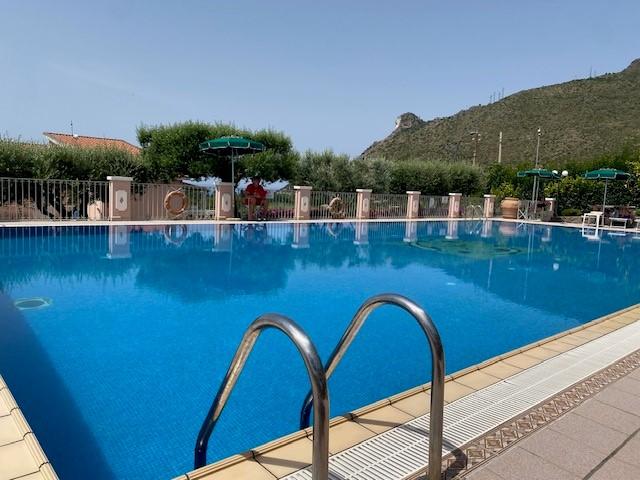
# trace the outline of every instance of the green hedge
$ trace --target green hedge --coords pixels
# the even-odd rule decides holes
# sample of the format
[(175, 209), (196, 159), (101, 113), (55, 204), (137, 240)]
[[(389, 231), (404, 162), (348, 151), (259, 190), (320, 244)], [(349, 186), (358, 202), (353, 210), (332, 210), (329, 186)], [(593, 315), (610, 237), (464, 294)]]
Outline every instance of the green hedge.
[(0, 177), (15, 177), (49, 179), (71, 179), (106, 180), (107, 175), (133, 176), (137, 181), (145, 181), (149, 179), (149, 170), (143, 162), (141, 157), (119, 149), (101, 148), (87, 149), (83, 148), (59, 146), (49, 146), (42, 144), (28, 144), (8, 139), (0, 139)]

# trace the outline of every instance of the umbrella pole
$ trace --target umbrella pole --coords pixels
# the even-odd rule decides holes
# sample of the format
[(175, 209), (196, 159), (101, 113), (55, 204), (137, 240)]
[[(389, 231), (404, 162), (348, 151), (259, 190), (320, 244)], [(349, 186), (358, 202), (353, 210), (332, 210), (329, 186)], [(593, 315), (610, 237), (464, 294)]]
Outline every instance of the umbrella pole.
[(607, 194), (608, 180), (605, 180), (605, 187), (603, 201), (602, 209), (603, 219), (603, 225), (604, 223), (604, 219), (605, 209)]
[(236, 213), (235, 190), (235, 176), (234, 159), (235, 161), (234, 149), (232, 149), (231, 152), (231, 178), (232, 192), (231, 196), (232, 204), (232, 208), (234, 217), (236, 217)]

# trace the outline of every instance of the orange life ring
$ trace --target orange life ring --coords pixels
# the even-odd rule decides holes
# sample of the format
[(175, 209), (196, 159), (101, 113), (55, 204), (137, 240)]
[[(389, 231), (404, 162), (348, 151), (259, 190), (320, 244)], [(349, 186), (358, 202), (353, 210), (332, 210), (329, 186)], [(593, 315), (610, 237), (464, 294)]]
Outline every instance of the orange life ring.
[[(167, 193), (164, 200), (164, 206), (167, 212), (173, 215), (180, 215), (185, 211), (188, 206), (188, 199), (184, 192), (180, 190), (174, 190)], [(179, 206), (174, 205), (174, 199), (179, 199)]]

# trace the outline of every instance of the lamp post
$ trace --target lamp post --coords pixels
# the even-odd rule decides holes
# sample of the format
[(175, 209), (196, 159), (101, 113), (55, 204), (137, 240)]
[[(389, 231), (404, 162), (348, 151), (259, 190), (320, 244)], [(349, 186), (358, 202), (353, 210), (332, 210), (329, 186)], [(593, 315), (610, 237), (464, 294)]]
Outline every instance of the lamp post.
[[(535, 159), (535, 169), (537, 169), (539, 165), (539, 152), (541, 132), (541, 128), (538, 126), (537, 133), (537, 139)], [(532, 202), (536, 202), (537, 200), (539, 182), (537, 177), (534, 177), (534, 185), (532, 198)], [(535, 205), (534, 210), (535, 212)]]

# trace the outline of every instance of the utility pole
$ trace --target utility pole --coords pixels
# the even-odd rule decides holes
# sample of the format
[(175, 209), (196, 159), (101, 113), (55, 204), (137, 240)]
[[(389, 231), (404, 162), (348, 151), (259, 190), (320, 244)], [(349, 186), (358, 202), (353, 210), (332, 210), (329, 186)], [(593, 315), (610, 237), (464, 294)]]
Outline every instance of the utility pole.
[(498, 164), (501, 164), (502, 150), (502, 131), (500, 131), (499, 134), (498, 156), (498, 161), (497, 159)]
[(74, 136), (74, 132), (73, 121), (70, 122), (71, 131), (71, 135), (72, 137)]
[(474, 143), (474, 148), (473, 152), (472, 165), (475, 166), (476, 164), (477, 157), (478, 143), (479, 142), (481, 138), (481, 134), (477, 130), (473, 130), (475, 131), (470, 132), (472, 139)]

